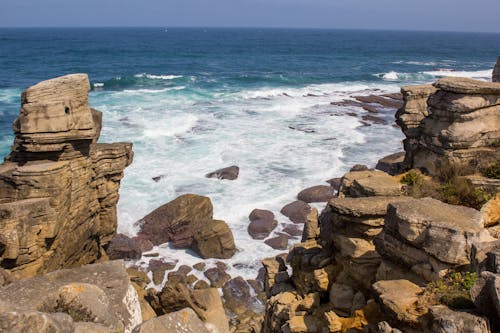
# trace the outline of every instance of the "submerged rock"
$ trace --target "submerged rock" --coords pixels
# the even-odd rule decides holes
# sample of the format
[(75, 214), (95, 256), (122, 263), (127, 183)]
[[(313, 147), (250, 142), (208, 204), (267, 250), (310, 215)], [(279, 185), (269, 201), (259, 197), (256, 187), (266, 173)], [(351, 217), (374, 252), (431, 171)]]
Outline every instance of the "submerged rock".
[(214, 171), (207, 174), (206, 175), (207, 178), (215, 178), (223, 180), (225, 179), (228, 180), (234, 180), (238, 178), (239, 172), (239, 167), (237, 166), (232, 166), (224, 168)]

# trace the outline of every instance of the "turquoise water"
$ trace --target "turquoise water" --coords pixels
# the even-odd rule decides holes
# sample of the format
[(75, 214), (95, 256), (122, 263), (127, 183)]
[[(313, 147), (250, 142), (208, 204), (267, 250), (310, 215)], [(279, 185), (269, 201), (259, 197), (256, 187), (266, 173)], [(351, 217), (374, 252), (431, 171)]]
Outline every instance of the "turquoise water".
[[(215, 218), (227, 220), (232, 229), (240, 252), (228, 262), (239, 265), (232, 272), (252, 277), (260, 259), (277, 253), (262, 242), (253, 240), (247, 235), (248, 215), (254, 207), (273, 210), (280, 224), (278, 232), (288, 220), (278, 213), (283, 205), (293, 200), (300, 190), (340, 175), (357, 162), (373, 166), (380, 157), (401, 149), (402, 132), (392, 125), (393, 111), (380, 113), (389, 123), (385, 125), (363, 126), (359, 118), (346, 113), (364, 114), (363, 110), (353, 107), (347, 109), (330, 104), (352, 96), (398, 92), (403, 84), (431, 82), (443, 75), (467, 76), (487, 80), (500, 49), (500, 34), (478, 34), (263, 29), (160, 29), (0, 29), (0, 156), (8, 153), (13, 139), (11, 124), (19, 110), (19, 95), (24, 88), (41, 80), (72, 72), (87, 72), (94, 87), (90, 94), (90, 105), (104, 112), (102, 142), (129, 141), (134, 142), (135, 160), (122, 183), (119, 211), (119, 230), (130, 235), (135, 233), (134, 223), (153, 209), (183, 193), (195, 193), (209, 196), (215, 205)], [(203, 177), (208, 171), (235, 164), (240, 167), (240, 177), (235, 181), (220, 181)], [(163, 255), (178, 258), (183, 263), (194, 263), (200, 260), (188, 252), (163, 247), (157, 250)], [(151, 178), (162, 175), (157, 183)]]

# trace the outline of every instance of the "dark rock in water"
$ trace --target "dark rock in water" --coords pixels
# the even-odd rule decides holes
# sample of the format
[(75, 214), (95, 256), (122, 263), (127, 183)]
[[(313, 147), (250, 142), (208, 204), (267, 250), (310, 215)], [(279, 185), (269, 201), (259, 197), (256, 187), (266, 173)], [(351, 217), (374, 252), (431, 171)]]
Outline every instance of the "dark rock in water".
[(403, 94), (399, 92), (400, 93), (393, 93), (381, 95), (381, 96), (393, 99), (402, 101), (403, 99)]
[(206, 175), (207, 178), (213, 178), (230, 180), (234, 180), (238, 178), (239, 172), (239, 167), (237, 166), (232, 166), (224, 168), (214, 171), (207, 174)]
[(231, 279), (230, 275), (226, 273), (225, 269), (221, 269), (221, 267), (213, 267), (215, 268), (211, 268), (204, 272), (204, 274), (210, 282), (210, 286), (216, 288), (221, 288), (225, 283)]
[(238, 276), (224, 284), (222, 289), (223, 293), (223, 297), (225, 301), (225, 307), (238, 316), (249, 310), (251, 297), (250, 293), (250, 289), (248, 284), (242, 277)]
[(193, 288), (196, 289), (205, 289), (210, 288), (210, 286), (206, 281), (202, 280), (198, 280), (194, 285)]
[(232, 257), (236, 253), (236, 249), (232, 232), (226, 222), (219, 220), (210, 220), (203, 225), (194, 236), (193, 244), (191, 248), (203, 258), (212, 258), (227, 259)]
[(365, 103), (378, 104), (386, 108), (389, 108), (398, 109), (403, 106), (403, 102), (400, 100), (395, 100), (391, 98), (387, 98), (382, 96), (376, 95), (371, 95), (367, 96), (354, 96), (354, 98), (358, 101), (362, 103)]
[(307, 219), (307, 215), (311, 212), (312, 208), (308, 204), (303, 201), (297, 200), (283, 207), (280, 212), (287, 217), (294, 223), (305, 223)]
[(206, 266), (206, 263), (202, 262), (200, 262), (194, 265), (193, 266), (194, 269), (198, 271), (204, 271)]
[(139, 243), (136, 241), (123, 234), (117, 234), (110, 242), (108, 247), (106, 251), (108, 255), (111, 260), (122, 259), (141, 259), (142, 253)]
[(171, 261), (169, 262), (163, 259), (152, 259), (149, 261), (149, 265), (148, 269), (152, 272), (153, 280), (153, 282), (158, 285), (159, 284), (163, 281), (165, 275), (165, 271), (174, 269), (176, 267), (177, 261)]
[(379, 170), (383, 171), (391, 175), (396, 175), (402, 173), (404, 170), (404, 164), (405, 152), (399, 152), (387, 156), (379, 160), (375, 168)]
[(333, 178), (325, 182), (329, 183), (332, 188), (336, 191), (338, 191), (340, 187), (342, 177), (338, 177), (337, 178)]
[(363, 115), (362, 118), (363, 120), (368, 121), (374, 124), (378, 124), (383, 125), (387, 124), (387, 120), (386, 122), (384, 119), (371, 115)]
[(302, 230), (295, 224), (288, 224), (283, 228), (283, 232), (284, 232), (294, 237), (301, 236), (302, 234)]
[(136, 236), (131, 239), (138, 244), (142, 252), (146, 252), (152, 250), (154, 246), (154, 244), (148, 239), (143, 236)]
[(165, 175), (161, 175), (153, 177), (152, 176), (152, 180), (156, 182), (158, 182), (162, 179), (166, 177)]
[(264, 239), (269, 236), (269, 234), (277, 227), (277, 222), (274, 218), (274, 214), (270, 211), (266, 210), (254, 209), (251, 213), (249, 217), (251, 222), (248, 227), (248, 232), (252, 238), (257, 239)]
[(291, 237), (285, 234), (279, 234), (278, 236), (266, 240), (263, 242), (274, 249), (281, 250), (286, 250), (288, 246), (288, 240)]
[(492, 74), (492, 81), (495, 82), (500, 82), (500, 55), (498, 58)]
[(326, 202), (330, 199), (334, 197), (333, 190), (331, 186), (322, 185), (318, 185), (303, 190), (297, 195), (297, 199), (307, 203), (316, 202)]
[(352, 167), (351, 166), (350, 172), (365, 171), (370, 169), (365, 165), (359, 164), (357, 164)]
[(306, 133), (316, 133), (316, 131), (315, 130), (310, 128), (297, 126), (297, 127), (292, 126), (288, 126), (289, 129), (291, 129), (299, 131)]

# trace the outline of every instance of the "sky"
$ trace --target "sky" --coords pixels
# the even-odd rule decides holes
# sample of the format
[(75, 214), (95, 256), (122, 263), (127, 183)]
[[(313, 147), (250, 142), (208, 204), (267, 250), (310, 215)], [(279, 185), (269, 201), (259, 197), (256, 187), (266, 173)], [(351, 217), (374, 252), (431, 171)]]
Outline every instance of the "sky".
[(313, 0), (87, 0), (83, 1), (67, 0), (0, 0), (0, 27), (106, 27), (110, 26), (131, 27), (139, 26), (184, 27), (273, 27), (306, 28), (374, 29), (489, 32), (500, 32), (500, 0)]

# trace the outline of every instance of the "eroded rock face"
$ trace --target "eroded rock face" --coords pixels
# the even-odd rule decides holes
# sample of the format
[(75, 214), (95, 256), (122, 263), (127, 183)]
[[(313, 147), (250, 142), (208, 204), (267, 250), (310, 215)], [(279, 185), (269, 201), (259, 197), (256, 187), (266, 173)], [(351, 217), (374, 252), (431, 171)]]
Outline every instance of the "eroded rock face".
[[(10, 318), (15, 322), (21, 322), (13, 326), (13, 332), (23, 321), (44, 322), (50, 326), (58, 327), (63, 325), (72, 327), (72, 321), (90, 322), (101, 325), (111, 330), (129, 332), (142, 321), (141, 310), (137, 294), (129, 279), (126, 269), (122, 261), (111, 261), (99, 264), (89, 265), (78, 268), (60, 270), (31, 278), (18, 281), (0, 289), (0, 324), (6, 318)], [(72, 332), (72, 330), (52, 330), (39, 326), (45, 328), (39, 332)], [(66, 317), (58, 316), (65, 313)]]
[(4, 249), (0, 253), (1, 266), (11, 270), (15, 277), (27, 277), (68, 267), (91, 263), (100, 258), (103, 248), (115, 234), (117, 225), (116, 208), (119, 187), (125, 167), (131, 163), (133, 158), (132, 143), (96, 144), (100, 134), (102, 114), (88, 107), (88, 93), (90, 85), (86, 74), (73, 74), (42, 82), (29, 88), (22, 94), (20, 114), (14, 124), (15, 139), (11, 153), (0, 167), (0, 247)]
[(495, 82), (500, 82), (500, 57), (498, 57), (497, 61), (492, 74), (492, 81)]
[[(433, 175), (441, 165), (449, 164), (464, 167), (473, 166), (493, 160), (498, 159), (500, 155), (498, 144), (500, 137), (500, 84), (464, 78), (454, 78), (450, 77), (440, 79), (432, 86), (403, 87), (405, 106), (397, 112), (397, 121), (406, 136), (404, 143), (406, 154), (405, 162), (412, 168), (423, 168)], [(414, 99), (413, 95), (422, 97)]]
[(134, 329), (132, 333), (210, 333), (210, 332), (192, 309), (188, 308), (170, 313), (154, 318), (143, 323)]

